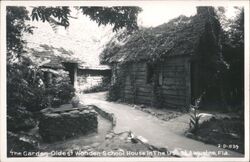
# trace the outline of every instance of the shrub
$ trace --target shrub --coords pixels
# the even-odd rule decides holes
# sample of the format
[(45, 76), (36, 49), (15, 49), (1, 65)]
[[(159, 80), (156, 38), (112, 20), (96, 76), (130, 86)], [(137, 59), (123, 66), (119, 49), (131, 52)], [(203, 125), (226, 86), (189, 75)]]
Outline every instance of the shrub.
[(107, 100), (112, 101), (116, 101), (124, 98), (122, 97), (124, 96), (122, 92), (123, 91), (125, 82), (124, 81), (128, 72), (125, 70), (123, 69), (128, 69), (128, 66), (130, 65), (124, 64), (120, 65), (116, 65), (114, 68), (113, 66), (113, 76), (112, 76), (114, 81), (111, 83), (107, 97)]
[(190, 130), (188, 130), (192, 133), (196, 133), (198, 130), (200, 126), (199, 121), (201, 117), (201, 116), (198, 112), (198, 111), (200, 104), (202, 96), (200, 97), (199, 98), (195, 100), (195, 104), (194, 105), (190, 105), (190, 112), (191, 110), (190, 118), (191, 116), (189, 125), (190, 129), (189, 127)]
[(72, 85), (69, 83), (61, 83), (58, 88), (59, 90), (58, 94), (58, 98), (59, 98), (62, 104), (69, 103), (69, 102), (72, 98), (74, 95), (75, 90), (73, 86), (74, 85)]
[(26, 108), (18, 107), (16, 108), (8, 108), (7, 117), (7, 130), (9, 130), (15, 132), (22, 130), (28, 130), (35, 127), (37, 122), (36, 121), (34, 118), (33, 114), (25, 109)]
[(18, 107), (23, 106), (21, 107), (26, 107), (28, 111), (33, 111), (31, 112), (39, 111), (45, 108), (49, 105), (54, 101), (59, 100), (59, 105), (69, 103), (70, 99), (74, 96), (75, 89), (74, 91), (73, 85), (70, 84), (69, 74), (63, 70), (59, 70), (55, 76), (53, 80), (53, 84), (48, 87), (45, 87), (44, 80), (43, 75), (44, 77), (44, 72), (38, 67), (34, 66), (30, 60), (22, 60), (24, 61), (17, 64), (8, 64), (7, 67), (7, 106), (11, 108)]
[(28, 110), (33, 112), (37, 111), (41, 111), (40, 110), (45, 108), (49, 105), (49, 101), (47, 96), (46, 95), (45, 89), (40, 87), (30, 87), (30, 93), (27, 95), (28, 101), (26, 101), (25, 106), (27, 109)]
[(7, 106), (12, 108), (22, 106), (27, 108), (27, 110), (32, 111), (38, 111), (44, 108), (48, 105), (48, 102), (45, 95), (45, 88), (42, 84), (42, 80), (43, 72), (31, 66), (32, 64), (27, 60), (26, 59), (23, 63), (17, 64), (12, 64), (7, 66)]
[(121, 87), (120, 89), (121, 85), (120, 86), (119, 82), (115, 82), (117, 83), (112, 84), (109, 89), (109, 92), (107, 96), (107, 100), (112, 101), (116, 101), (120, 99), (121, 99), (120, 92), (121, 94)]
[(59, 70), (57, 76), (56, 74), (53, 80), (53, 84), (49, 86), (46, 90), (46, 94), (49, 101), (52, 107), (58, 107), (62, 104), (64, 104), (69, 103), (69, 102), (74, 95), (75, 90), (72, 84), (70, 84), (69, 73), (63, 70)]
[(100, 92), (109, 90), (110, 86), (110, 78), (108, 77), (104, 77), (102, 82), (99, 84), (83, 91), (85, 93), (89, 93)]
[[(235, 151), (239, 152), (244, 153), (244, 121), (242, 121), (239, 117), (235, 117), (217, 118), (214, 117), (207, 121), (204, 121), (200, 126), (194, 137), (194, 138), (204, 142), (206, 143), (213, 144), (217, 146), (222, 145), (221, 147), (226, 146), (226, 148)], [(237, 145), (237, 147), (227, 147), (231, 145)]]

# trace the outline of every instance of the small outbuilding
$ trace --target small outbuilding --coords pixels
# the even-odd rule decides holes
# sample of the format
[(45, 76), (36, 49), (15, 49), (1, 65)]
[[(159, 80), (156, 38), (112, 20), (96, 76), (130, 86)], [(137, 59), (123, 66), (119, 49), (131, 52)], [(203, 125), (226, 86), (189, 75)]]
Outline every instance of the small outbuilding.
[(79, 59), (72, 57), (74, 52), (61, 48), (56, 48), (51, 45), (43, 44), (39, 44), (41, 45), (31, 48), (26, 49), (30, 54), (32, 60), (37, 62), (37, 66), (39, 66), (44, 73), (44, 79), (46, 87), (52, 84), (52, 80), (57, 77), (56, 76), (60, 70), (68, 72), (69, 79), (71, 84), (73, 85), (76, 90), (81, 91), (90, 88), (99, 84), (106, 78), (110, 81), (111, 74), (111, 70), (109, 66), (105, 65), (98, 65), (94, 66), (88, 65)]
[(103, 64), (109, 64), (112, 68), (112, 86), (109, 93), (116, 93), (116, 98), (126, 102), (141, 104), (152, 105), (172, 109), (186, 109), (198, 98), (203, 94), (206, 94), (206, 101), (211, 102), (217, 100), (216, 96), (220, 96), (218, 83), (219, 83), (218, 75), (223, 68), (225, 68), (225, 63), (221, 55), (220, 36), (220, 32), (221, 28), (213, 7), (197, 7), (197, 15), (191, 17), (181, 16), (155, 28), (143, 28), (127, 36), (126, 34), (120, 33), (109, 42), (106, 48), (102, 53), (100, 57)]

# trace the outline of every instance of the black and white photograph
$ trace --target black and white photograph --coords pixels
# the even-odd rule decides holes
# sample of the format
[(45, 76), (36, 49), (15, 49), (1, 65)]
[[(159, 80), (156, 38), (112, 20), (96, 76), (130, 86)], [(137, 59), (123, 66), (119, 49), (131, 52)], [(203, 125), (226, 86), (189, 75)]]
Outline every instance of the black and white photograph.
[(218, 3), (214, 1), (155, 1), (73, 1), (69, 3), (61, 1), (1, 1), (1, 145), (1, 161), (36, 160), (55, 160), (62, 159), (87, 161), (92, 159), (101, 160), (158, 161), (192, 160), (205, 161), (249, 161), (249, 33), (249, 1), (242, 1)]

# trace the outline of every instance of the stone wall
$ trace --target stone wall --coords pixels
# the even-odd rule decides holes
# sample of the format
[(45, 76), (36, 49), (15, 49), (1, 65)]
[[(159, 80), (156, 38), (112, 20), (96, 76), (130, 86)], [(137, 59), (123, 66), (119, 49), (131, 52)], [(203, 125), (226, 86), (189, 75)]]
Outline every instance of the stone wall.
[(97, 112), (104, 118), (110, 121), (111, 122), (113, 127), (116, 126), (116, 118), (113, 113), (112, 113), (105, 111), (98, 107), (94, 105), (87, 105), (92, 108)]
[(78, 85), (77, 84), (78, 90), (80, 90), (81, 91), (93, 88), (93, 87), (97, 86), (105, 81), (105, 78), (107, 81), (107, 78), (111, 78), (111, 70), (104, 70), (86, 69), (78, 69), (78, 71), (77, 75), (78, 75), (77, 79)]
[(54, 112), (50, 112), (42, 113), (39, 124), (39, 132), (42, 138), (45, 142), (51, 142), (55, 141), (64, 140), (67, 138), (73, 137), (74, 136), (81, 135), (97, 131), (98, 120), (97, 119), (97, 113), (92, 109), (88, 109), (84, 108), (86, 109), (72, 109), (72, 111)]

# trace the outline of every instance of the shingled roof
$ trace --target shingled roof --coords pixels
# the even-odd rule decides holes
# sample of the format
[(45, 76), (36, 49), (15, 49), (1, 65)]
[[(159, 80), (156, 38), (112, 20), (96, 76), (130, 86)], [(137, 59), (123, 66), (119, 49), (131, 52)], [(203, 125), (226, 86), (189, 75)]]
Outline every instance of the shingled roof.
[(108, 44), (100, 56), (101, 62), (104, 64), (109, 64), (117, 62), (121, 63), (132, 62), (136, 62), (144, 60), (149, 61), (153, 61), (160, 60), (172, 56), (191, 55), (195, 54), (197, 50), (201, 36), (204, 34), (207, 23), (211, 23), (211, 19), (214, 13), (213, 7), (201, 7), (197, 9), (197, 15), (188, 17), (182, 15), (166, 23), (154, 28), (147, 28), (141, 29), (126, 37), (122, 36), (122, 33), (118, 33)]

